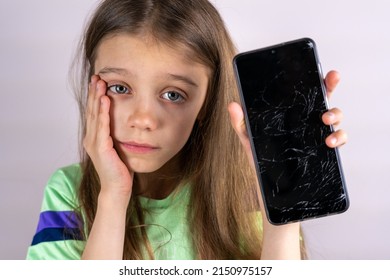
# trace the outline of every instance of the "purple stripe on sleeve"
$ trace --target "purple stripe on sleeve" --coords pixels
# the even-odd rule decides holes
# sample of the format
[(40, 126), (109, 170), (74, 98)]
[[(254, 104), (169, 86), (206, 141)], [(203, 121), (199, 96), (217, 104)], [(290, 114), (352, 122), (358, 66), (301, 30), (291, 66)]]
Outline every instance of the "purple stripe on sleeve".
[(79, 228), (80, 222), (79, 216), (73, 211), (45, 211), (40, 214), (39, 223), (38, 222), (37, 232), (39, 232), (44, 229), (49, 228)]

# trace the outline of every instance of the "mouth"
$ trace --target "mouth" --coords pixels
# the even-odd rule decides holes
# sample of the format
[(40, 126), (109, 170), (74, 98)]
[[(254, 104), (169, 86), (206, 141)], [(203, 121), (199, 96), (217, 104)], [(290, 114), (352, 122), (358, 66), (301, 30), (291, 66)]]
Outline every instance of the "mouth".
[(159, 147), (155, 146), (145, 143), (139, 143), (131, 141), (129, 142), (119, 142), (119, 145), (123, 147), (126, 150), (133, 153), (142, 154), (150, 153), (155, 151), (159, 149)]

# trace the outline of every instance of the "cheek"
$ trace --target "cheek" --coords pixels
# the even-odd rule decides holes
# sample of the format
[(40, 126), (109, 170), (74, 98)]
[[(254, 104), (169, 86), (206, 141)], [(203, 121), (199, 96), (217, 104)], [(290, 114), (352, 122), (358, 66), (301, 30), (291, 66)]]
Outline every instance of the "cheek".
[(171, 121), (171, 128), (168, 132), (167, 135), (175, 144), (179, 148), (183, 147), (187, 141), (192, 131), (196, 118), (197, 115), (195, 114), (191, 116), (184, 116), (183, 118), (184, 113), (178, 120), (180, 121), (175, 122)]
[(178, 138), (180, 138), (181, 142), (182, 142), (186, 143), (193, 129), (195, 122), (196, 121), (201, 110), (202, 105), (204, 101), (204, 98), (197, 100), (197, 102), (196, 103), (192, 103), (191, 105), (181, 109), (180, 112), (177, 112), (176, 117), (177, 121), (175, 125), (175, 133)]

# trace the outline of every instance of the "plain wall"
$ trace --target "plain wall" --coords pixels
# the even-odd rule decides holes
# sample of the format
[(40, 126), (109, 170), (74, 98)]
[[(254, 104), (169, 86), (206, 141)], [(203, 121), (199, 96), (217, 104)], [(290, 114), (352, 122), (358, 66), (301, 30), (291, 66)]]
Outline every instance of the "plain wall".
[[(390, 259), (390, 212), (389, 193), (390, 153), (388, 142), (390, 135), (390, 116), (389, 112), (390, 96), (389, 84), (390, 78), (390, 18), (388, 14), (390, 2), (384, 0), (358, 1), (286, 1), (214, 0), (224, 19), (239, 50), (244, 51), (303, 37), (312, 37), (317, 43), (324, 73), (336, 68), (341, 74), (341, 81), (330, 103), (331, 107), (340, 107), (346, 115), (341, 127), (348, 132), (349, 142), (340, 150), (351, 203), (350, 209), (343, 214), (302, 223), (310, 258), (316, 259)], [(56, 168), (78, 161), (78, 110), (67, 79), (69, 66), (87, 15), (97, 3), (91, 0), (43, 0), (29, 1), (1, 0), (0, 5), (0, 218), (0, 259), (24, 259), (36, 227), (45, 183)]]

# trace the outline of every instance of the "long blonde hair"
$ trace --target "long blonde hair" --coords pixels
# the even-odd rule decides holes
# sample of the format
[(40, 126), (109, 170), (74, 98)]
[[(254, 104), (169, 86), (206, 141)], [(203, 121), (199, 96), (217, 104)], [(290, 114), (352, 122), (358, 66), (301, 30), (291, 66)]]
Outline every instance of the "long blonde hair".
[[(109, 35), (120, 33), (136, 35), (142, 32), (150, 34), (159, 42), (185, 45), (194, 53), (194, 57), (213, 71), (205, 102), (201, 111), (201, 116), (195, 124), (191, 135), (181, 153), (184, 167), (182, 176), (183, 181), (191, 182), (191, 192), (189, 217), (193, 243), (198, 259), (260, 259), (262, 234), (259, 228), (258, 216), (253, 214), (259, 209), (254, 175), (244, 151), (230, 124), (227, 107), (230, 102), (239, 100), (233, 73), (232, 60), (236, 50), (219, 14), (213, 5), (206, 0), (105, 0), (98, 6), (89, 23), (81, 43), (81, 72), (76, 73), (80, 80), (78, 88), (78, 98), (81, 116), (81, 139), (85, 134), (85, 125), (84, 112), (86, 104), (87, 84), (92, 75), (97, 48), (102, 39)], [(136, 197), (132, 197), (129, 204), (124, 253), (124, 259), (141, 259), (147, 257), (142, 255), (143, 247), (148, 249), (149, 257), (154, 258), (146, 234), (142, 227), (143, 219), (143, 212)], [(82, 163), (83, 175), (79, 191), (79, 198), (81, 209), (86, 218), (87, 234), (90, 230), (97, 210), (97, 199), (100, 189), (99, 178), (89, 156), (82, 150)]]

